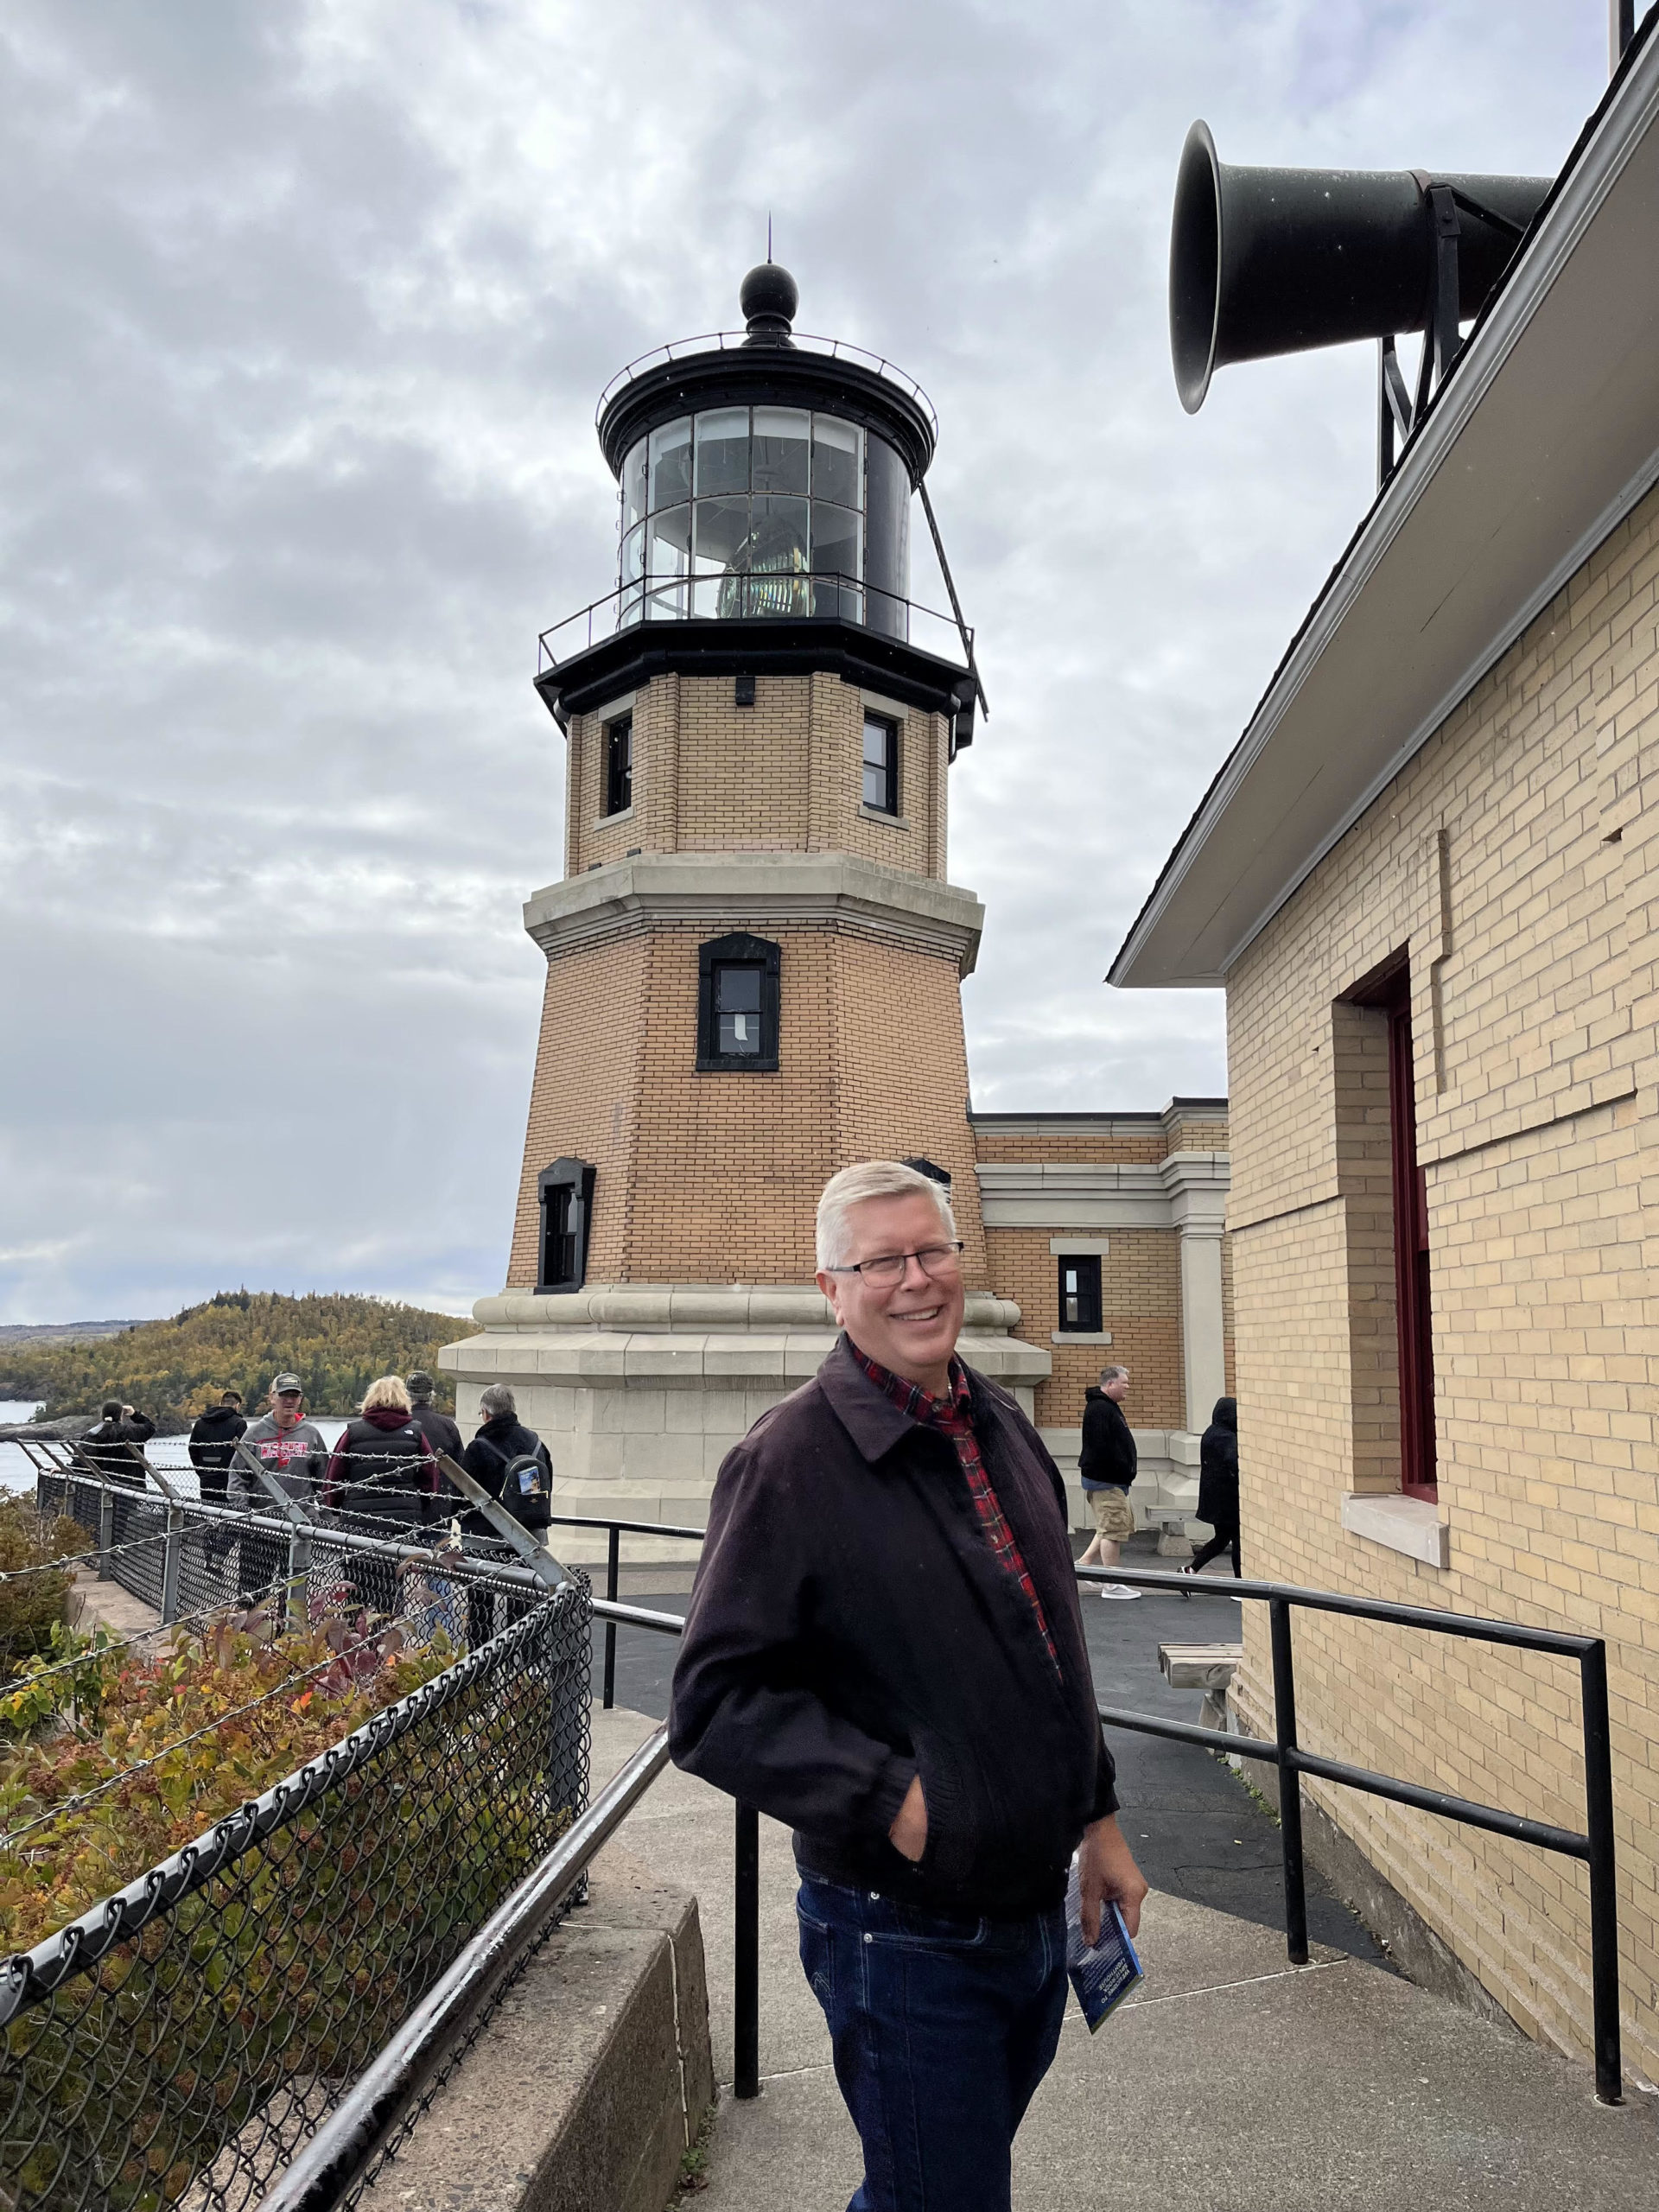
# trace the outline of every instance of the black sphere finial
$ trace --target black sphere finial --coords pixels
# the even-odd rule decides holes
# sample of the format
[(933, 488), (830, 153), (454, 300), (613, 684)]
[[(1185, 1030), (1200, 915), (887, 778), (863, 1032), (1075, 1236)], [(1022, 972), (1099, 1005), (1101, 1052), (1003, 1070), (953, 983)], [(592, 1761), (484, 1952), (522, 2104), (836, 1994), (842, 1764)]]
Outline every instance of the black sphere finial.
[(751, 342), (784, 344), (790, 342), (791, 327), (798, 305), (798, 289), (787, 269), (770, 260), (753, 267), (744, 278), (740, 289), (740, 304)]

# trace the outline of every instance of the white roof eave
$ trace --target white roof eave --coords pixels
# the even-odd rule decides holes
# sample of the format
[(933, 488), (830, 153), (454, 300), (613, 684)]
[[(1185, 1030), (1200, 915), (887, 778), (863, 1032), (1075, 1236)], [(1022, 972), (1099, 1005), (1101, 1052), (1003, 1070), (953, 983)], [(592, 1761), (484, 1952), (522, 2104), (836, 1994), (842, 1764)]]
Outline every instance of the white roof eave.
[(1659, 36), (1646, 40), (1427, 420), (1325, 590), (1253, 718), (1181, 839), (1114, 963), (1108, 981), (1129, 988), (1217, 985), (1321, 860), (1659, 476)]

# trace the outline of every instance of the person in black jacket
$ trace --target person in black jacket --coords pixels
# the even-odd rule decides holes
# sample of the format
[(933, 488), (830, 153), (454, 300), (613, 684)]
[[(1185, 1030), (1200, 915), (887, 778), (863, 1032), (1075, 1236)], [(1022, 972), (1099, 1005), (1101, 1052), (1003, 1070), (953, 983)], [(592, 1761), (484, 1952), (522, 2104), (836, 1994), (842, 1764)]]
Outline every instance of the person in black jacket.
[[(210, 1503), (227, 1505), (230, 1470), (237, 1442), (247, 1431), (241, 1394), (233, 1388), (222, 1391), (218, 1404), (206, 1410), (194, 1422), (189, 1434), (187, 1453), (197, 1475), (200, 1494)], [(209, 1528), (205, 1539), (206, 1556), (213, 1561), (225, 1555), (234, 1539), (223, 1529)]]
[[(537, 1433), (518, 1421), (514, 1394), (507, 1385), (487, 1385), (479, 1399), (483, 1422), (461, 1459), (461, 1467), (528, 1529), (538, 1532), (550, 1525), (551, 1456)], [(469, 1643), (476, 1646), (494, 1633), (495, 1593), (475, 1586), (469, 1592)], [(462, 1533), (474, 1539), (500, 1540), (492, 1522), (474, 1505), (462, 1519)]]
[[(359, 1532), (395, 1538), (421, 1529), (436, 1516), (440, 1476), (431, 1447), (414, 1421), (408, 1390), (400, 1377), (390, 1375), (372, 1383), (362, 1402), (360, 1418), (349, 1422), (334, 1447), (325, 1479), (323, 1501)], [(393, 1616), (399, 1611), (397, 1568), (392, 1560), (354, 1554), (350, 1573), (364, 1601), (376, 1611)]]
[(1198, 1517), (1211, 1524), (1215, 1534), (1196, 1554), (1182, 1572), (1195, 1574), (1224, 1550), (1230, 1550), (1233, 1575), (1241, 1575), (1239, 1478), (1236, 1399), (1224, 1395), (1214, 1405), (1211, 1422), (1201, 1437)]
[(406, 1384), (411, 1405), (411, 1418), (435, 1453), (442, 1452), (459, 1459), (462, 1450), (461, 1433), (455, 1421), (438, 1408), (434, 1402), (435, 1385), (432, 1376), (418, 1369), (409, 1375)]
[[(1138, 1472), (1138, 1447), (1122, 1406), (1131, 1381), (1127, 1368), (1110, 1364), (1102, 1370), (1099, 1386), (1086, 1389), (1078, 1473), (1095, 1519), (1096, 1533), (1077, 1561), (1080, 1566), (1118, 1566), (1122, 1544), (1135, 1534), (1135, 1519), (1127, 1494)], [(1138, 1599), (1140, 1592), (1119, 1583), (1097, 1585), (1097, 1595), (1105, 1599), (1122, 1601)]]
[(117, 1398), (103, 1402), (101, 1421), (80, 1439), (79, 1449), (103, 1480), (139, 1489), (146, 1488), (144, 1457), (142, 1447), (156, 1433), (156, 1422)]
[[(480, 1394), (480, 1408), (483, 1422), (460, 1459), (463, 1467), (527, 1529), (540, 1531), (550, 1524), (551, 1456), (537, 1433), (518, 1421), (514, 1394), (506, 1384), (490, 1385)], [(473, 1508), (462, 1522), (464, 1532), (493, 1536), (494, 1528), (477, 1508)]]
[(956, 1357), (965, 1301), (959, 1243), (944, 1187), (899, 1162), (871, 1162), (840, 1172), (819, 1201), (817, 1281), (844, 1332), (814, 1377), (759, 1421), (721, 1465), (673, 1681), (669, 1744), (677, 1764), (794, 1828), (802, 1964), (828, 2018), (838, 2083), (863, 2143), (867, 2178), (854, 2203), (891, 2212), (1007, 2212), (1014, 2131), (1055, 2053), (1067, 1996), (1065, 1899), (1069, 1861), (1077, 1853), (1084, 1937), (1093, 1942), (1108, 1898), (1134, 1930), (1146, 1885), (1118, 1829), (1113, 1765), (1097, 1717), (1059, 1473), (1014, 1399)]

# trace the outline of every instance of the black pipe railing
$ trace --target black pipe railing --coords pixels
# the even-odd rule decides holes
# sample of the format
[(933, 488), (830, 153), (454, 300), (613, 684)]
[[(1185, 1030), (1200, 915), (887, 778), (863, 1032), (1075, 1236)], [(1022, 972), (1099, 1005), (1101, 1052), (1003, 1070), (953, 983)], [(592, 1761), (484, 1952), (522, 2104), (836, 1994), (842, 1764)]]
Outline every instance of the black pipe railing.
[[(694, 1527), (557, 1514), (551, 1516), (550, 1525), (604, 1529), (608, 1530), (605, 1599), (613, 1608), (619, 1599), (620, 1539), (622, 1533), (634, 1533), (702, 1542), (706, 1531)], [(602, 1679), (602, 1708), (611, 1710), (614, 1702), (617, 1617), (606, 1618)], [(656, 1616), (635, 1624), (658, 1626), (673, 1616)]]
[(538, 634), (537, 678), (552, 673), (577, 655), (623, 630), (659, 623), (790, 618), (849, 623), (955, 663), (959, 650), (972, 659), (974, 632), (955, 613), (944, 613), (839, 569), (767, 571), (728, 571), (694, 575), (651, 573), (628, 580)]
[[(1287, 1942), (1292, 1963), (1306, 1963), (1308, 1953), (1300, 1781), (1304, 1773), (1584, 1861), (1589, 1866), (1596, 2097), (1607, 2105), (1622, 2101), (1612, 1796), (1605, 1643), (1600, 1639), (1281, 1584), (1128, 1568), (1077, 1568), (1080, 1582), (1113, 1581), (1172, 1594), (1265, 1602), (1269, 1608), (1276, 1732), (1270, 1740), (1101, 1705), (1103, 1723), (1272, 1764), (1279, 1770)], [(1306, 1751), (1297, 1740), (1292, 1615), (1297, 1607), (1572, 1658), (1580, 1666), (1587, 1828), (1572, 1831)], [(667, 1764), (666, 1728), (658, 1728), (632, 1756), (545, 1862), (508, 1899), (393, 2041), (346, 2094), (262, 2203), (259, 2212), (331, 2212), (378, 2154), (490, 1996), (500, 1988), (546, 1920)], [(741, 2100), (759, 2095), (759, 1818), (754, 1808), (737, 1803), (734, 1840), (734, 2094)], [(680, 1636), (681, 1618), (623, 1603), (610, 1594), (591, 1605), (612, 1639), (619, 1625)], [(704, 1532), (664, 1524), (556, 1515), (559, 1524), (695, 1539)]]
[[(1268, 1604), (1276, 1732), (1272, 1741), (1102, 1705), (1099, 1713), (1105, 1725), (1203, 1745), (1225, 1754), (1266, 1762), (1278, 1767), (1287, 1952), (1293, 1964), (1306, 1963), (1308, 1957), (1300, 1778), (1305, 1774), (1585, 1862), (1588, 1870), (1592, 1962), (1592, 2043), (1598, 2101), (1611, 2105), (1622, 2101), (1615, 1844), (1605, 1648), (1604, 1639), (1370, 1599), (1245, 1579), (1198, 1576), (1119, 1567), (1077, 1569), (1080, 1581), (1114, 1581), (1142, 1589)], [(1297, 1743), (1292, 1614), (1298, 1607), (1573, 1659), (1579, 1664), (1586, 1815), (1584, 1832), (1567, 1829), (1307, 1751)]]

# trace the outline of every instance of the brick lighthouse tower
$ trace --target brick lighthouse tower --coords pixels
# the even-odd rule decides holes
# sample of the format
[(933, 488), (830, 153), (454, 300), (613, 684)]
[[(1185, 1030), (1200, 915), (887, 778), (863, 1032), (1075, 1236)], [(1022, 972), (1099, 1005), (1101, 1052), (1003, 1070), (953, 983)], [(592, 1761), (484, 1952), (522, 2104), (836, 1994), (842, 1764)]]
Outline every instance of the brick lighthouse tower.
[(758, 1415), (812, 1373), (834, 1341), (828, 1308), (812, 1283), (814, 1204), (830, 1173), (861, 1158), (909, 1157), (950, 1180), (969, 1287), (965, 1356), (1030, 1401), (1049, 1355), (1012, 1337), (1020, 1309), (988, 1292), (959, 985), (975, 964), (983, 909), (946, 876), (947, 772), (972, 736), (976, 690), (968, 633), (909, 601), (910, 506), (933, 455), (938, 424), (920, 387), (873, 355), (793, 333), (797, 285), (770, 262), (743, 280), (744, 332), (664, 350), (620, 373), (601, 400), (598, 436), (621, 491), (617, 588), (545, 638), (537, 687), (568, 743), (564, 876), (528, 899), (524, 919), (547, 960), (546, 989), (507, 1287), (474, 1307), (483, 1332), (445, 1351), (464, 1422), (486, 1382), (505, 1381), (554, 1454), (556, 1510), (701, 1522), (719, 1460)]

